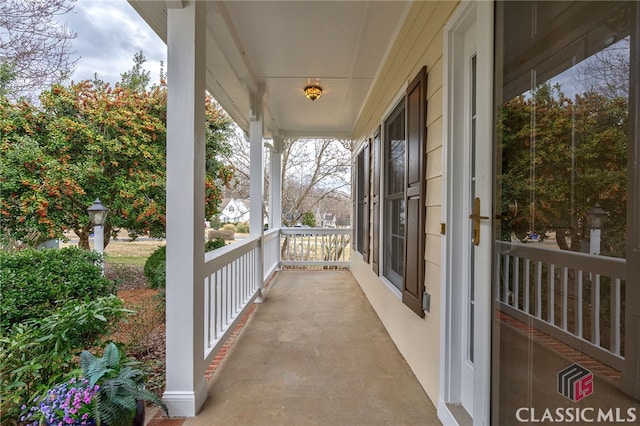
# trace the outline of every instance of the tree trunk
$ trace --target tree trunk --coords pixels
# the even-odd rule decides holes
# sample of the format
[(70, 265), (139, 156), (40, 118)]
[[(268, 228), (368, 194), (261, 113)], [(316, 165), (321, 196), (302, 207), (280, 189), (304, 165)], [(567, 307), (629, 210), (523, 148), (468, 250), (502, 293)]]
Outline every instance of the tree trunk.
[(580, 241), (577, 229), (575, 227), (571, 229), (571, 251), (577, 252), (581, 252)]
[(112, 225), (110, 224), (105, 224), (104, 227), (104, 248), (106, 249), (110, 241), (111, 237)]
[(556, 231), (556, 242), (560, 249), (565, 250), (569, 250), (569, 247), (566, 238), (566, 232), (567, 228), (557, 228)]
[[(556, 231), (556, 242), (560, 249), (578, 252), (580, 251), (580, 241), (577, 229), (573, 228), (558, 228)], [(570, 232), (571, 245), (567, 242), (566, 235), (566, 231)]]
[[(79, 241), (78, 246), (85, 250), (91, 250), (91, 247), (89, 243), (89, 237), (92, 231), (93, 225), (86, 225), (80, 229), (74, 229), (75, 234), (79, 237)], [(104, 235), (103, 239), (104, 241), (104, 248), (106, 248), (110, 242), (112, 226), (110, 224), (106, 224), (103, 229)]]
[(79, 238), (79, 242), (78, 245), (79, 247), (85, 250), (89, 250), (91, 249), (89, 243), (89, 231), (86, 226), (81, 229), (74, 229), (74, 231)]

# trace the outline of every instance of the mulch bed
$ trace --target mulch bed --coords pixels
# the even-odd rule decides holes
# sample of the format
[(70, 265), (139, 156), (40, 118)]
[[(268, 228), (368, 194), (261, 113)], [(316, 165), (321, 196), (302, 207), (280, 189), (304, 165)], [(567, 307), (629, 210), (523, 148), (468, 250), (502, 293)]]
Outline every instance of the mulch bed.
[(114, 341), (124, 343), (127, 356), (143, 363), (148, 375), (147, 388), (161, 397), (165, 384), (165, 356), (166, 350), (163, 300), (160, 298), (158, 289), (151, 289), (141, 266), (111, 265), (107, 263), (105, 267), (105, 276), (117, 283), (117, 296), (123, 300), (126, 308), (137, 312), (119, 325), (111, 337)]

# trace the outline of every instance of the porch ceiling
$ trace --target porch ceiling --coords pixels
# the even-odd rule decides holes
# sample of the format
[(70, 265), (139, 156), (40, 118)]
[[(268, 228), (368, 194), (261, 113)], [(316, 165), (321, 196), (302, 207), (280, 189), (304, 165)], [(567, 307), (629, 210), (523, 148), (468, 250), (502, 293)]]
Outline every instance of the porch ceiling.
[[(409, 2), (403, 1), (227, 1), (209, 2), (207, 12), (207, 88), (222, 106), (244, 130), (249, 129), (249, 93), (256, 93), (263, 84), (265, 94), (265, 130), (268, 135), (278, 132), (286, 137), (329, 137), (350, 138), (352, 130), (390, 47), (405, 17)], [(182, 7), (183, 1), (129, 1), (133, 7), (166, 43), (167, 37), (166, 7)], [(319, 84), (323, 90), (323, 97), (313, 102), (304, 97), (303, 88), (310, 84)], [(169, 80), (172, 64), (168, 64)]]

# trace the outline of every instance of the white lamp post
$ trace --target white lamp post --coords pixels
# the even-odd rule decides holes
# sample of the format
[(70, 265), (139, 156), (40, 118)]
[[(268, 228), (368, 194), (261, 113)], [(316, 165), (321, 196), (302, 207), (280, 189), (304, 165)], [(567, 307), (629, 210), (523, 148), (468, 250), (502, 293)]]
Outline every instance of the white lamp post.
[(600, 205), (596, 202), (595, 206), (591, 210), (586, 213), (587, 218), (587, 222), (590, 229), (590, 241), (589, 250), (590, 254), (595, 255), (600, 255), (601, 228), (606, 216), (608, 215), (608, 212), (602, 209)]
[[(102, 204), (99, 199), (96, 199), (92, 205), (87, 210), (89, 214), (91, 222), (94, 227), (94, 251), (102, 255), (104, 250), (104, 231), (103, 226), (106, 221), (107, 214), (110, 210)], [(104, 264), (102, 261), (101, 266), (104, 275)]]

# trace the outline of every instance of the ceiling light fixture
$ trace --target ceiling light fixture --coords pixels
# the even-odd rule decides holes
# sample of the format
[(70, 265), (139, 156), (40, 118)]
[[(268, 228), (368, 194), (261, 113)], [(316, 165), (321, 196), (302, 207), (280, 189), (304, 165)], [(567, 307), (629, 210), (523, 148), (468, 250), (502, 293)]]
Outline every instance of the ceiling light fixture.
[(312, 100), (310, 101), (314, 101), (322, 96), (322, 88), (319, 86), (315, 85), (311, 85), (304, 88), (304, 93), (306, 98)]

